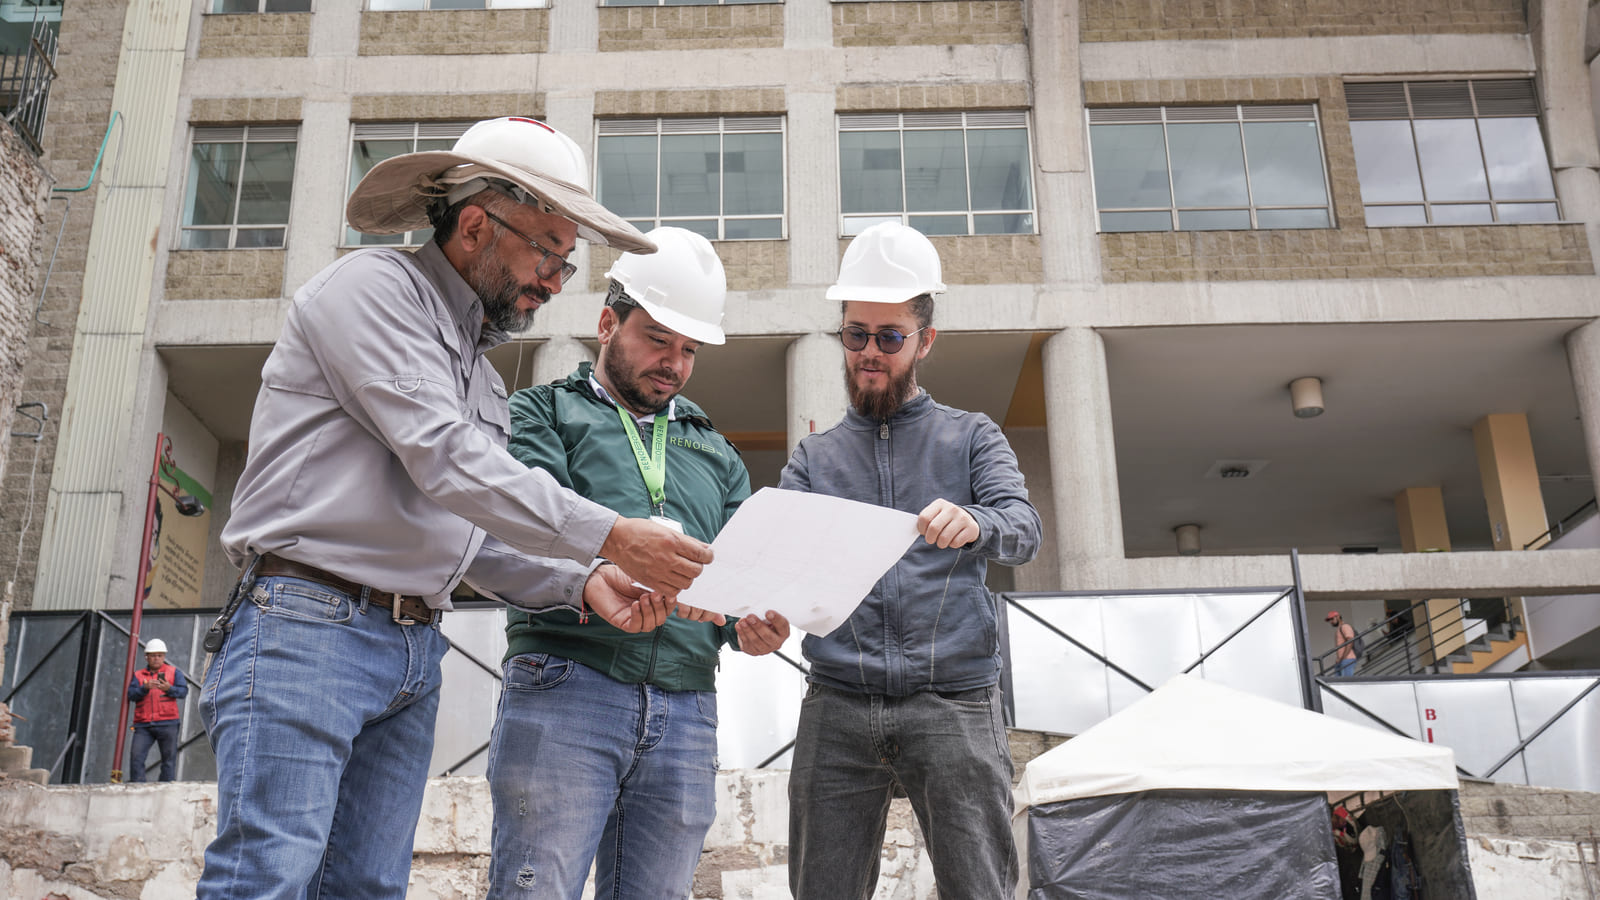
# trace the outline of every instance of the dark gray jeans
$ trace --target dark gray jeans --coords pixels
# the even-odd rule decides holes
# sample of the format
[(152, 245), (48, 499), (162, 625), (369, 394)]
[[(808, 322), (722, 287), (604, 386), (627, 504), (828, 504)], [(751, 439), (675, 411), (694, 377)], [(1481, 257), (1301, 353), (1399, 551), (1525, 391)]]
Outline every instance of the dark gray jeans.
[(1001, 900), (1013, 896), (1018, 876), (1018, 857), (1010, 826), (1012, 766), (1002, 720), (998, 687), (949, 694), (922, 692), (905, 697), (849, 693), (812, 684), (802, 705), (790, 779), (790, 886), (796, 900), (866, 900), (874, 893), (890, 801), (899, 787), (910, 800), (928, 848), (941, 900)]

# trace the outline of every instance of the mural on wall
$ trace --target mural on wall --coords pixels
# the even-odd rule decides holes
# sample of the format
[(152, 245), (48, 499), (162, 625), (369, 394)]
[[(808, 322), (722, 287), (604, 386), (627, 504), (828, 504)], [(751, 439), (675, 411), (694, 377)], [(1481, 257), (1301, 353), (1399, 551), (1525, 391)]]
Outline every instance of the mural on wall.
[(193, 608), (203, 606), (202, 595), (207, 540), (209, 535), (212, 500), (210, 492), (176, 466), (162, 466), (161, 476), (164, 484), (175, 486), (177, 494), (193, 497), (203, 505), (204, 513), (185, 515), (180, 512), (177, 499), (167, 490), (157, 491), (157, 503), (152, 523), (149, 566), (146, 575), (144, 601), (146, 608)]

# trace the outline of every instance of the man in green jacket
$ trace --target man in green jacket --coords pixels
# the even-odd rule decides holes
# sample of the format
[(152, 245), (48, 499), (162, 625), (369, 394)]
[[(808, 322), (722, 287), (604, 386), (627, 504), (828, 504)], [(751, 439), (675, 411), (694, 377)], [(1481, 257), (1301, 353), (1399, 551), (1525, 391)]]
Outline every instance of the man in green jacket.
[[(489, 898), (580, 898), (592, 861), (596, 863), (596, 896), (662, 900), (688, 897), (701, 848), (715, 815), (716, 723), (715, 671), (723, 642), (754, 656), (775, 651), (789, 635), (789, 623), (776, 613), (719, 623), (674, 617), (650, 634), (628, 634), (598, 618), (563, 610), (531, 615), (509, 610), (503, 689), (491, 743), (488, 773), (494, 808)], [(748, 474), (737, 451), (694, 404), (680, 396), (700, 345), (725, 342), (720, 324), (726, 293), (724, 270), (708, 240), (684, 229), (663, 226), (648, 234), (660, 250), (649, 257), (625, 253), (607, 273), (611, 285), (597, 331), (601, 347), (596, 366), (584, 363), (564, 381), (519, 391), (511, 398), (511, 453), (526, 464), (547, 470), (563, 485), (623, 515), (647, 516), (709, 543), (750, 492)]]

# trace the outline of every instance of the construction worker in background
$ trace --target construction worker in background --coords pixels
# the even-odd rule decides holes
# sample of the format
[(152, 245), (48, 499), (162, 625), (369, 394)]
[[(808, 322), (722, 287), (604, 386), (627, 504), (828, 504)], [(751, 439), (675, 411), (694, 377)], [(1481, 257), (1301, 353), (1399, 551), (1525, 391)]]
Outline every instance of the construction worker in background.
[[(789, 623), (776, 613), (719, 624), (673, 618), (650, 634), (631, 634), (573, 610), (537, 613), (509, 612), (503, 688), (490, 747), (488, 774), (494, 805), (489, 898), (539, 897), (579, 900), (593, 862), (597, 897), (666, 900), (689, 897), (701, 849), (716, 812), (716, 671), (722, 643), (756, 656), (776, 650), (789, 635)], [(611, 284), (598, 324), (598, 363), (583, 363), (563, 381), (518, 391), (511, 399), (513, 456), (623, 516), (653, 517), (700, 540), (711, 541), (750, 492), (748, 474), (737, 450), (713, 426), (702, 410), (682, 395), (704, 345), (722, 345), (726, 281), (722, 265), (708, 239), (684, 229), (664, 226), (647, 233), (659, 249), (654, 255), (623, 254), (606, 274)]]
[(780, 487), (839, 496), (914, 513), (921, 536), (845, 622), (826, 637), (806, 636), (802, 647), (810, 668), (790, 777), (790, 885), (799, 900), (864, 900), (874, 893), (891, 797), (908, 795), (926, 841), (942, 900), (994, 900), (1012, 895), (1018, 876), (1018, 857), (1010, 826), (1012, 767), (1001, 711), (996, 601), (984, 585), (987, 561), (1016, 566), (1032, 560), (1040, 545), (1041, 525), (1006, 437), (988, 416), (942, 406), (916, 384), (917, 367), (934, 346), (933, 295), (945, 291), (937, 252), (927, 237), (897, 222), (870, 226), (851, 241), (827, 299), (841, 301), (849, 408), (839, 425), (801, 440), (781, 476)]
[(127, 688), (127, 700), (135, 704), (129, 782), (146, 782), (147, 758), (152, 744), (158, 748), (160, 761), (159, 782), (174, 782), (180, 731), (180, 701), (188, 695), (188, 684), (181, 670), (166, 662), (167, 648), (162, 639), (152, 639), (145, 644), (146, 667), (136, 671)]
[(449, 150), (405, 154), (380, 162), (361, 181), (346, 204), (349, 224), (369, 234), (394, 234), (432, 226), (433, 241), (418, 249), (372, 248), (337, 259), (297, 292), (281, 336), (264, 367), (249, 436), (249, 454), (221, 541), (243, 578), (207, 641), (213, 652), (201, 704), (218, 766), (218, 829), (197, 888), (200, 900), (307, 896), (402, 900), (407, 890), (414, 835), (431, 757), (445, 638), (438, 625), (458, 581), (485, 595), (530, 608), (587, 605), (624, 631), (649, 630), (665, 618), (672, 600), (634, 587), (635, 579), (672, 594), (688, 585), (712, 555), (707, 544), (643, 519), (627, 519), (562, 487), (546, 472), (528, 469), (504, 450), (509, 428), (504, 384), (484, 354), (521, 330), (577, 269), (566, 260), (580, 238), (641, 252), (654, 251), (652, 242), (592, 199), (585, 156), (571, 139), (540, 121), (513, 117), (476, 123)]

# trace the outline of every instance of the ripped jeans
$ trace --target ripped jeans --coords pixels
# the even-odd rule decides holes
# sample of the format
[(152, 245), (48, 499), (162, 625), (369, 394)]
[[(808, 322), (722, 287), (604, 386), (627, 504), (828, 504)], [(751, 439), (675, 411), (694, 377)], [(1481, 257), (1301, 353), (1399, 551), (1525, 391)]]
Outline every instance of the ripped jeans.
[(710, 691), (667, 691), (649, 684), (626, 684), (576, 662), (544, 653), (527, 653), (505, 662), (502, 695), (491, 741), (488, 775), (494, 805), (489, 900), (579, 900), (593, 860), (596, 864), (596, 899), (666, 900), (689, 897), (702, 845), (715, 816), (716, 738), (716, 694)]

